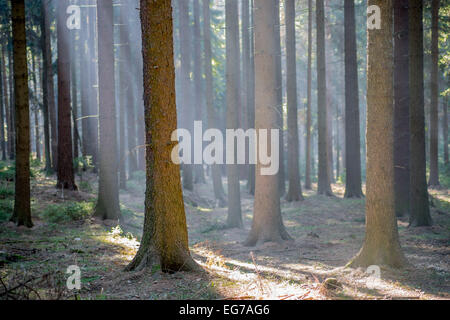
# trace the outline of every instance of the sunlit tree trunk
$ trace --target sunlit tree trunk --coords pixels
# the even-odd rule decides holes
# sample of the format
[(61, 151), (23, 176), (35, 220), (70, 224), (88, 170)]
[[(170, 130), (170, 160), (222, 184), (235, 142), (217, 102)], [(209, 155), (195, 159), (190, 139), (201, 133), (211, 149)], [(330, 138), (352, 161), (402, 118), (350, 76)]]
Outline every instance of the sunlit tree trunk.
[(287, 101), (288, 115), (287, 119), (288, 125), (288, 162), (289, 188), (286, 197), (286, 201), (296, 201), (303, 200), (303, 197), (301, 187), (299, 169), (299, 147), (297, 107), (297, 86), (296, 57), (296, 45), (295, 22), (295, 0), (285, 0), (285, 7), (286, 33), (286, 79)]
[(11, 220), (19, 226), (23, 225), (30, 228), (33, 227), (31, 216), (30, 199), (30, 127), (28, 79), (26, 45), (25, 16), (25, 7), (24, 0), (11, 1), (12, 9), (13, 54), (14, 62), (14, 87), (15, 116), (17, 132), (16, 139), (16, 159), (15, 188), (14, 211)]
[(431, 25), (431, 64), (431, 82), (430, 86), (431, 90), (430, 117), (430, 136), (429, 149), (430, 172), (428, 184), (429, 186), (436, 187), (440, 186), (439, 178), (438, 155), (438, 107), (439, 99), (438, 76), (439, 50), (439, 12), (440, 0), (432, 0), (431, 8), (432, 10)]
[[(255, 66), (255, 130), (266, 129), (270, 135), (270, 131), (277, 128), (277, 115), (276, 66), (275, 55), (277, 54), (276, 47), (275, 33), (278, 29), (275, 25), (275, 20), (272, 0), (258, 0), (256, 4), (255, 17)], [(281, 214), (280, 205), (279, 189), (278, 185), (279, 179), (277, 175), (262, 175), (260, 169), (264, 167), (258, 159), (256, 166), (254, 212), (252, 226), (245, 245), (253, 246), (258, 243), (270, 241), (276, 242), (291, 239), (284, 227)], [(268, 138), (268, 151), (279, 146), (271, 145), (271, 139)]]
[(70, 97), (70, 52), (69, 48), (70, 34), (66, 24), (65, 13), (69, 2), (66, 0), (61, 0), (57, 2), (57, 33), (58, 67), (58, 150), (57, 187), (62, 189), (77, 190), (74, 177), (73, 161), (71, 116)]
[[(362, 197), (361, 178), (360, 135), (359, 116), (359, 104), (358, 75), (356, 35), (354, 0), (347, 0), (344, 7), (345, 23), (345, 118), (346, 126), (345, 124), (346, 166), (346, 183), (345, 198), (358, 198)], [(339, 158), (336, 162), (339, 163)]]
[[(210, 12), (210, 0), (203, 0), (203, 17), (204, 21), (203, 28), (204, 43), (205, 57), (204, 56), (205, 68), (206, 102), (208, 126), (210, 128), (216, 128), (216, 113), (213, 102), (213, 88), (212, 65), (211, 33)], [(225, 193), (223, 188), (221, 174), (219, 165), (213, 164), (211, 167), (211, 172), (215, 197), (220, 207), (224, 207), (227, 203)]]
[(377, 5), (381, 10), (381, 29), (368, 29), (367, 110), (367, 168), (366, 231), (365, 240), (362, 248), (355, 258), (350, 262), (350, 266), (359, 266), (366, 267), (372, 265), (387, 265), (393, 267), (402, 267), (406, 262), (401, 249), (398, 235), (393, 188), (394, 188), (393, 143), (394, 138), (393, 73), (393, 39), (392, 35), (393, 18), (392, 11), (393, 1), (387, 0), (369, 0), (368, 5)]
[(115, 97), (114, 53), (113, 20), (113, 3), (109, 0), (97, 0), (98, 42), (98, 55), (99, 59), (98, 63), (99, 69), (98, 73), (99, 91), (99, 172), (98, 198), (94, 216), (103, 219), (117, 219), (121, 217), (119, 203), (118, 183), (117, 146)]
[(409, 85), (408, 24), (408, 0), (398, 0), (394, 2), (394, 172), (395, 184), (394, 188), (395, 198), (396, 215), (401, 216), (409, 214), (410, 184), (410, 172), (409, 168), (410, 152), (409, 143), (410, 139), (409, 116)]
[(143, 235), (140, 248), (132, 262), (128, 265), (127, 270), (134, 270), (158, 264), (163, 272), (169, 272), (199, 270), (198, 266), (190, 256), (188, 244), (188, 237), (180, 179), (180, 168), (171, 161), (171, 153), (177, 142), (170, 142), (172, 133), (177, 127), (175, 88), (175, 72), (173, 50), (173, 38), (172, 9), (170, 0), (161, 0), (149, 1), (141, 0), (142, 43), (144, 67), (144, 94), (147, 150), (146, 157), (147, 162), (146, 203)]
[(410, 185), (411, 189), (410, 198), (410, 224), (414, 226), (427, 226), (432, 224), (429, 208), (429, 204), (426, 177), (425, 131), (424, 108), (424, 83), (423, 60), (423, 4), (421, 0), (409, 0), (409, 54), (410, 58), (409, 65), (410, 109), (410, 151), (411, 155), (410, 160)]

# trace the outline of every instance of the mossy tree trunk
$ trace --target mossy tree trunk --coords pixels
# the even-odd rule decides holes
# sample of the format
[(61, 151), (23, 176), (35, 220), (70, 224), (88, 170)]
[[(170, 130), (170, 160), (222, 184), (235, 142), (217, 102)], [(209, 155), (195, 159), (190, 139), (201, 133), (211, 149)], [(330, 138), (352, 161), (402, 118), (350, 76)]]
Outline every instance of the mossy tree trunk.
[(409, 0), (409, 54), (410, 58), (409, 65), (410, 111), (410, 189), (410, 224), (414, 226), (428, 226), (432, 224), (429, 208), (429, 203), (426, 176), (425, 130), (424, 103), (424, 82), (423, 59), (423, 2), (420, 0)]
[(393, 267), (402, 267), (406, 262), (400, 247), (395, 213), (394, 192), (393, 139), (394, 135), (393, 124), (394, 117), (393, 110), (393, 43), (392, 30), (393, 20), (392, 11), (393, 1), (370, 0), (367, 5), (378, 5), (381, 10), (381, 28), (368, 30), (367, 111), (367, 168), (366, 231), (365, 240), (362, 248), (355, 258), (350, 262), (351, 266), (387, 265)]
[(127, 266), (127, 270), (134, 270), (146, 267), (150, 267), (154, 264), (160, 264), (162, 271), (169, 272), (199, 270), (198, 266), (190, 256), (188, 244), (188, 238), (185, 214), (181, 187), (179, 166), (171, 162), (171, 153), (177, 142), (171, 142), (171, 134), (177, 127), (176, 101), (175, 94), (175, 73), (173, 49), (173, 34), (172, 9), (170, 0), (161, 0), (149, 1), (141, 0), (142, 46), (144, 66), (144, 96), (147, 152), (146, 157), (147, 164), (146, 171), (147, 178), (146, 186), (145, 214), (143, 235), (140, 248), (132, 262)]
[[(276, 30), (274, 13), (272, 0), (258, 0), (256, 4), (255, 17), (255, 130), (266, 129), (270, 135), (271, 130), (278, 128), (277, 117), (276, 66), (275, 55), (277, 54), (275, 35)], [(281, 214), (280, 206), (279, 187), (278, 188), (279, 179), (278, 175), (261, 175), (262, 163), (258, 159), (256, 167), (254, 211), (252, 226), (249, 235), (244, 245), (252, 246), (264, 242), (278, 242), (291, 239), (284, 227)], [(279, 147), (268, 142), (268, 152), (274, 148)]]
[(19, 226), (23, 225), (30, 228), (33, 226), (31, 217), (30, 198), (30, 127), (28, 78), (26, 46), (25, 15), (25, 5), (24, 0), (11, 1), (12, 7), (12, 31), (13, 35), (14, 83), (14, 93), (16, 129), (16, 162), (15, 185), (15, 192), (14, 211), (11, 220)]

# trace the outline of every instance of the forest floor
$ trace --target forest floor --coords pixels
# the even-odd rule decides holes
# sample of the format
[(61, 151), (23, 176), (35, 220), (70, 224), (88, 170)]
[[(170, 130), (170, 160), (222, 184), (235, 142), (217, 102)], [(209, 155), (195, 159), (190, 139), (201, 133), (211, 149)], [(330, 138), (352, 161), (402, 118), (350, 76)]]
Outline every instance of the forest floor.
[[(450, 299), (450, 197), (447, 189), (430, 190), (434, 205), (431, 212), (434, 223), (432, 227), (408, 228), (407, 217), (398, 221), (401, 245), (410, 264), (406, 269), (396, 270), (381, 267), (379, 277), (363, 269), (345, 268), (346, 264), (360, 249), (364, 239), (364, 199), (343, 199), (343, 184), (333, 184), (334, 198), (315, 195), (315, 191), (304, 191), (305, 201), (292, 203), (282, 201), (282, 213), (287, 230), (295, 240), (281, 244), (268, 243), (255, 247), (246, 247), (242, 245), (249, 231), (252, 217), (253, 201), (242, 182), (242, 207), (244, 222), (244, 229), (224, 229), (227, 208), (216, 208), (211, 185), (196, 184), (194, 192), (184, 192), (191, 254), (206, 272), (163, 274), (156, 265), (152, 270), (129, 272), (123, 271), (138, 249), (144, 214), (144, 175), (138, 172), (128, 183), (128, 191), (121, 191), (120, 197), (124, 219), (119, 227), (115, 221), (99, 222), (90, 217), (95, 203), (96, 179), (93, 174), (83, 174), (82, 179), (78, 178), (79, 192), (63, 192), (55, 190), (55, 177), (46, 177), (36, 169), (32, 183), (32, 207), (34, 228), (17, 227), (7, 221), (12, 205), (11, 181), (3, 180), (4, 167), (0, 172), (0, 280), (0, 299), (35, 298), (49, 299), (309, 299)], [(81, 291), (70, 291), (66, 289), (67, 268), (74, 264), (81, 268)]]

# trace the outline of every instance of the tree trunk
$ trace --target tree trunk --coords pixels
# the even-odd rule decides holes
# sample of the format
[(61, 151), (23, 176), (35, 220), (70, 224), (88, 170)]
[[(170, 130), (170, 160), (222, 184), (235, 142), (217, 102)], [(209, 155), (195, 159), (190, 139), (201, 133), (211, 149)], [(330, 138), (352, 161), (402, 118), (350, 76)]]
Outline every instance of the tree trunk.
[(285, 183), (285, 168), (284, 161), (285, 157), (284, 138), (284, 124), (283, 101), (282, 75), (281, 48), (281, 44), (280, 33), (281, 29), (280, 14), (280, 0), (274, 0), (274, 15), (275, 23), (274, 21), (275, 29), (275, 48), (276, 52), (275, 56), (276, 66), (276, 82), (277, 104), (276, 106), (278, 111), (277, 114), (277, 125), (280, 131), (279, 141), (280, 151), (280, 157), (279, 159), (280, 165), (278, 174), (279, 178), (279, 196), (281, 197), (285, 194), (286, 190)]
[[(191, 68), (191, 42), (192, 40), (189, 23), (189, 4), (190, 0), (179, 0), (179, 25), (180, 38), (181, 72), (181, 91), (180, 89), (181, 97), (183, 102), (181, 108), (182, 118), (185, 128), (192, 132), (193, 132), (193, 124), (191, 96), (191, 80), (190, 76)], [(193, 191), (193, 174), (192, 165), (188, 164), (182, 164), (183, 178), (183, 187), (187, 190)]]
[(410, 139), (409, 118), (409, 80), (408, 29), (408, 0), (399, 0), (394, 2), (394, 179), (395, 187), (394, 185), (396, 216), (401, 216), (409, 214), (410, 184), (410, 172), (409, 168), (410, 152), (409, 143)]
[[(14, 105), (15, 107), (15, 95), (14, 91), (15, 87), (14, 82), (14, 75), (13, 68), (14, 70), (13, 55), (13, 50), (8, 50), (8, 60), (9, 72), (10, 80), (9, 78), (10, 100), (10, 119), (11, 129), (10, 131), (11, 137), (16, 137), (16, 119), (15, 113), (16, 111)], [(16, 157), (16, 147), (15, 138), (11, 138), (11, 145), (10, 160), (14, 160)]]
[(54, 91), (53, 72), (53, 68), (51, 47), (50, 16), (50, 10), (48, 1), (42, 0), (43, 12), (44, 27), (42, 33), (45, 34), (45, 47), (43, 50), (45, 54), (43, 70), (45, 74), (47, 90), (47, 99), (48, 113), (50, 122), (51, 136), (51, 164), (54, 171), (57, 171), (58, 152), (57, 125), (57, 119), (55, 101)]
[(44, 122), (44, 134), (45, 156), (45, 171), (47, 175), (51, 173), (52, 169), (51, 140), (50, 131), (49, 106), (49, 94), (48, 73), (47, 69), (49, 64), (48, 61), (49, 58), (47, 48), (48, 36), (46, 28), (46, 23), (45, 18), (46, 14), (45, 9), (46, 11), (45, 4), (46, 0), (41, 0), (41, 14), (40, 23), (41, 35), (40, 42), (41, 40), (42, 62), (41, 79), (42, 87), (43, 103), (42, 110)]
[(91, 145), (90, 148), (90, 152), (92, 156), (92, 162), (94, 166), (94, 172), (97, 172), (99, 152), (99, 117), (98, 94), (98, 62), (97, 64), (98, 55), (96, 50), (97, 40), (97, 9), (95, 5), (96, 1), (93, 0), (93, 6), (89, 10), (89, 40), (88, 42), (90, 62), (89, 73), (89, 116), (88, 120), (90, 128), (91, 137), (89, 140)]
[[(255, 76), (254, 53), (254, 0), (249, 0), (251, 1), (250, 8), (250, 49), (249, 70), (248, 97), (248, 128), (251, 129), (255, 127)], [(255, 172), (256, 168), (254, 164), (249, 165), (248, 178), (248, 182), (247, 186), (248, 188), (249, 194), (254, 195), (255, 193)]]
[(439, 19), (439, 8), (440, 4), (439, 0), (432, 0), (431, 10), (432, 8), (431, 27), (432, 31), (431, 42), (431, 81), (430, 85), (431, 91), (430, 116), (430, 136), (429, 149), (430, 172), (428, 185), (434, 187), (440, 187), (439, 178), (438, 155), (438, 105), (439, 99), (438, 76), (439, 50), (439, 25), (438, 27)]
[(422, 19), (423, 5), (422, 1), (418, 0), (409, 0), (409, 54), (410, 58), (409, 65), (410, 109), (410, 132), (411, 136), (410, 145), (410, 184), (411, 188), (410, 199), (410, 224), (414, 226), (428, 226), (432, 224), (429, 208), (429, 204), (426, 177), (425, 131), (424, 110), (424, 84), (423, 61), (423, 23)]
[[(276, 47), (275, 33), (278, 29), (275, 25), (275, 20), (272, 0), (258, 0), (255, 12), (255, 50), (258, 54), (255, 55), (255, 114), (256, 116), (255, 123), (256, 130), (265, 129), (270, 133), (273, 129), (278, 129), (277, 102), (277, 97), (276, 62), (275, 55), (277, 54)], [(278, 181), (278, 175), (261, 175), (262, 163), (258, 160), (256, 166), (256, 182), (253, 220), (251, 229), (245, 245), (252, 246), (258, 243), (270, 241), (277, 242), (291, 239), (284, 227), (281, 214)], [(268, 150), (278, 147), (268, 142)], [(262, 135), (258, 135), (260, 140)]]
[(37, 86), (37, 76), (38, 72), (36, 66), (36, 58), (34, 53), (32, 53), (32, 75), (33, 91), (33, 95), (35, 103), (35, 105), (33, 109), (34, 121), (34, 127), (35, 143), (36, 159), (41, 163), (40, 141), (39, 118), (39, 98)]
[(305, 189), (309, 190), (312, 188), (311, 183), (311, 163), (312, 159), (311, 154), (311, 145), (312, 139), (311, 135), (312, 117), (311, 103), (312, 77), (312, 13), (312, 0), (308, 0), (308, 54), (307, 77), (307, 100), (306, 139), (306, 158), (305, 181)]
[[(226, 119), (227, 129), (237, 129), (239, 125), (239, 118), (238, 114), (241, 109), (239, 72), (240, 68), (239, 55), (239, 32), (238, 9), (238, 3), (234, 0), (225, 0), (226, 24), (226, 88), (227, 114)], [(228, 200), (228, 209), (227, 226), (231, 228), (236, 227), (240, 228), (243, 227), (241, 208), (239, 169), (238, 164), (227, 164)], [(239, 150), (235, 147), (234, 151), (235, 155), (233, 161), (236, 163), (236, 155)]]
[(449, 162), (448, 133), (448, 95), (446, 95), (443, 100), (443, 113), (442, 126), (443, 134), (444, 154), (444, 162), (446, 166), (447, 166)]
[(31, 216), (30, 197), (30, 127), (28, 79), (26, 45), (25, 14), (25, 7), (24, 0), (11, 1), (12, 9), (12, 23), (13, 45), (14, 71), (15, 116), (17, 132), (16, 139), (16, 161), (15, 184), (15, 192), (14, 211), (11, 220), (19, 226), (23, 225), (29, 228), (33, 227)]
[(171, 161), (171, 153), (177, 142), (170, 142), (171, 133), (177, 128), (177, 121), (175, 91), (175, 72), (173, 50), (173, 40), (172, 9), (170, 0), (161, 0), (149, 1), (141, 0), (142, 41), (144, 68), (144, 93), (147, 153), (147, 181), (144, 229), (141, 245), (138, 252), (132, 262), (128, 265), (127, 270), (133, 270), (145, 267), (151, 268), (153, 264), (160, 264), (162, 272), (170, 272), (199, 270), (199, 266), (190, 256), (188, 244), (188, 237), (180, 179), (180, 168)]
[[(204, 46), (205, 54), (204, 62), (205, 62), (206, 105), (207, 109), (208, 127), (211, 128), (216, 128), (216, 113), (213, 102), (213, 86), (212, 67), (211, 63), (212, 59), (211, 40), (210, 10), (210, 0), (203, 0), (203, 17), (204, 21), (203, 26)], [(211, 172), (215, 197), (220, 207), (226, 206), (227, 202), (221, 179), (220, 166), (214, 163), (211, 167)]]
[[(118, 60), (119, 70), (119, 84), (117, 89), (119, 93), (119, 111), (120, 109), (119, 118), (119, 157), (118, 159), (119, 163), (118, 167), (119, 171), (119, 189), (126, 190), (126, 159), (132, 150), (128, 149), (130, 152), (128, 154), (125, 139), (125, 120), (131, 118), (127, 109), (133, 109), (125, 107), (127, 104), (133, 107), (133, 97), (129, 101), (127, 93), (133, 89), (130, 89), (132, 83), (128, 77), (126, 76), (127, 70), (131, 61), (127, 59), (127, 53), (129, 44), (128, 41), (126, 23), (127, 25), (126, 12), (128, 11), (126, 2), (122, 2), (121, 4), (119, 16), (119, 26), (118, 24), (120, 43)], [(134, 122), (134, 118), (129, 120)]]
[(368, 30), (367, 117), (367, 185), (366, 216), (366, 234), (363, 247), (356, 257), (350, 262), (351, 266), (387, 265), (391, 267), (402, 267), (406, 262), (400, 247), (395, 212), (395, 206), (393, 189), (394, 185), (393, 148), (394, 133), (393, 126), (394, 119), (393, 108), (393, 49), (392, 26), (393, 22), (392, 9), (393, 1), (369, 0), (368, 5), (378, 5), (381, 10), (381, 29)]
[(2, 152), (2, 160), (6, 162), (6, 152), (7, 154), (5, 139), (5, 123), (4, 112), (5, 106), (7, 109), (4, 98), (6, 95), (6, 87), (4, 90), (5, 84), (4, 86), (4, 81), (5, 77), (3, 77), (3, 68), (0, 68), (0, 131), (0, 141)]
[(361, 185), (361, 167), (360, 144), (359, 107), (358, 71), (357, 58), (355, 15), (354, 0), (345, 1), (344, 10), (345, 18), (345, 112), (345, 122), (346, 180), (345, 198), (359, 198), (363, 196)]
[(94, 215), (102, 219), (111, 219), (118, 220), (121, 216), (119, 202), (118, 183), (117, 144), (116, 121), (115, 96), (114, 56), (113, 17), (113, 3), (109, 0), (97, 0), (98, 42), (98, 63), (99, 69), (98, 74), (99, 92), (99, 184), (98, 199)]
[[(7, 127), (6, 134), (7, 143), (6, 144), (7, 152), (7, 156), (9, 160), (14, 148), (14, 139), (12, 133), (13, 128), (11, 114), (12, 105), (10, 99), (8, 99), (11, 91), (12, 84), (8, 81), (10, 77), (7, 77), (6, 70), (6, 58), (7, 46), (2, 46), (2, 50), (1, 64), (0, 70), (1, 69), (3, 85), (4, 95), (5, 122)], [(11, 65), (9, 65), (9, 70), (11, 70)]]
[[(194, 70), (195, 102), (195, 121), (202, 121), (203, 108), (202, 89), (202, 77), (201, 54), (201, 42), (200, 19), (200, 11), (199, 0), (194, 0), (194, 25), (193, 29), (194, 55)], [(203, 164), (195, 165), (195, 183), (205, 183), (205, 177), (203, 168)]]
[[(76, 43), (76, 35), (75, 31), (72, 31), (71, 48), (70, 52), (71, 56), (71, 93), (72, 109), (71, 107), (72, 113), (72, 123), (73, 123), (72, 127), (73, 133), (72, 131), (73, 141), (73, 156), (75, 160), (79, 157), (78, 136), (78, 124), (77, 120), (78, 116), (78, 104), (77, 81), (77, 72), (78, 66), (77, 66)], [(75, 161), (74, 168), (78, 171), (77, 161)]]
[(288, 124), (288, 161), (289, 183), (289, 187), (286, 199), (288, 201), (296, 201), (303, 200), (299, 171), (299, 146), (297, 110), (297, 88), (296, 57), (296, 45), (295, 22), (295, 0), (285, 0), (285, 7), (286, 33), (286, 88), (287, 92)]
[(319, 132), (318, 143), (319, 164), (318, 173), (318, 194), (321, 194), (329, 196), (333, 195), (331, 190), (328, 167), (328, 145), (327, 141), (328, 137), (326, 91), (327, 93), (326, 78), (325, 44), (324, 15), (324, 5), (323, 0), (317, 0), (316, 5), (317, 53), (317, 73), (318, 95), (317, 99), (318, 103), (318, 134)]

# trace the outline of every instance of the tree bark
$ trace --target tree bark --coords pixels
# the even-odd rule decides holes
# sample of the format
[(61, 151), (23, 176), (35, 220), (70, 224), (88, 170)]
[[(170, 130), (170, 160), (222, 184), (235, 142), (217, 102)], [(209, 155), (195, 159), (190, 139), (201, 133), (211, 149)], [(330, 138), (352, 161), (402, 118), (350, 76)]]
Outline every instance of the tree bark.
[(97, 0), (98, 42), (98, 63), (99, 69), (98, 73), (99, 91), (99, 182), (98, 199), (94, 215), (102, 219), (119, 219), (121, 216), (119, 202), (118, 183), (117, 144), (116, 121), (115, 98), (114, 54), (113, 19), (113, 3), (109, 0)]
[(5, 136), (5, 122), (4, 111), (5, 107), (7, 108), (4, 97), (6, 96), (6, 88), (4, 89), (5, 86), (4, 81), (5, 77), (3, 75), (3, 68), (0, 68), (0, 131), (0, 141), (2, 152), (2, 160), (6, 162), (6, 153), (7, 155)]
[(325, 40), (324, 19), (324, 5), (323, 0), (317, 0), (316, 5), (317, 53), (317, 73), (318, 95), (317, 99), (318, 103), (318, 131), (319, 135), (318, 140), (318, 152), (319, 156), (318, 175), (318, 194), (321, 194), (329, 196), (333, 195), (330, 184), (328, 165), (328, 145), (327, 141), (328, 137), (327, 114), (327, 107), (326, 94), (327, 90), (326, 81)]
[(25, 5), (24, 0), (11, 1), (12, 9), (13, 56), (14, 60), (14, 87), (15, 116), (17, 132), (16, 139), (16, 162), (15, 185), (15, 192), (14, 211), (11, 220), (19, 226), (23, 225), (29, 228), (33, 227), (31, 216), (30, 197), (30, 128), (28, 79), (26, 45), (25, 14)]
[[(266, 129), (270, 135), (270, 131), (278, 128), (277, 105), (277, 97), (276, 62), (275, 55), (277, 54), (275, 33), (277, 29), (275, 25), (275, 14), (272, 0), (258, 0), (255, 12), (255, 61), (255, 113), (256, 117), (255, 122), (255, 130)], [(256, 166), (254, 212), (252, 226), (245, 245), (253, 246), (259, 243), (268, 241), (277, 242), (291, 239), (283, 224), (280, 207), (279, 186), (279, 177), (276, 175), (261, 175), (261, 169), (263, 166), (258, 158)], [(268, 150), (278, 147), (268, 143)]]
[(345, 122), (346, 180), (345, 198), (359, 198), (363, 196), (361, 185), (361, 167), (360, 144), (359, 107), (358, 74), (356, 36), (355, 15), (354, 0), (347, 0), (344, 5), (345, 25), (345, 117)]
[[(254, 0), (250, 0), (250, 37), (249, 41), (250, 45), (249, 73), (248, 86), (247, 91), (248, 89), (248, 113), (248, 128), (251, 129), (255, 127), (255, 81), (254, 48)], [(247, 189), (250, 195), (255, 195), (255, 172), (256, 168), (254, 164), (249, 165)]]
[[(210, 11), (210, 0), (203, 0), (203, 17), (204, 21), (203, 26), (204, 46), (205, 54), (204, 60), (205, 64), (206, 101), (208, 124), (208, 128), (216, 128), (216, 113), (213, 102), (213, 86), (212, 67), (211, 63), (212, 59), (211, 38)], [(215, 197), (220, 207), (226, 206), (227, 202), (224, 190), (223, 188), (221, 174), (219, 165), (213, 164), (211, 167), (211, 172)]]
[(431, 21), (432, 26), (431, 27), (431, 70), (430, 86), (431, 90), (430, 115), (430, 134), (429, 151), (430, 171), (428, 185), (432, 187), (440, 187), (439, 177), (438, 154), (438, 107), (439, 99), (438, 76), (439, 50), (439, 12), (440, 0), (432, 0), (431, 7), (432, 14)]
[(369, 0), (368, 5), (377, 5), (381, 10), (381, 29), (368, 29), (367, 116), (367, 185), (366, 216), (366, 234), (363, 247), (357, 255), (349, 264), (353, 266), (387, 265), (396, 268), (404, 266), (406, 261), (401, 250), (398, 234), (393, 190), (394, 186), (393, 146), (394, 135), (393, 124), (394, 117), (393, 110), (393, 41), (392, 32), (393, 18), (392, 11), (393, 1)]
[(70, 37), (66, 23), (66, 9), (68, 5), (68, 0), (60, 0), (57, 4), (57, 27), (58, 33), (57, 37), (58, 63), (58, 154), (57, 187), (62, 189), (77, 190), (74, 177), (73, 163), (71, 121), (70, 92), (70, 56), (69, 45)]
[(426, 177), (425, 131), (424, 108), (424, 84), (423, 61), (423, 3), (419, 0), (409, 0), (409, 54), (410, 58), (409, 65), (410, 109), (410, 151), (411, 155), (410, 160), (410, 184), (411, 188), (410, 199), (410, 224), (413, 226), (429, 226), (432, 222), (429, 210), (429, 204)]
[(163, 272), (171, 272), (199, 270), (199, 266), (190, 256), (188, 244), (188, 237), (180, 179), (180, 168), (171, 161), (171, 153), (177, 142), (170, 142), (171, 133), (177, 128), (177, 121), (175, 91), (175, 72), (173, 50), (173, 38), (172, 9), (170, 0), (161, 0), (149, 1), (141, 0), (142, 41), (144, 68), (144, 95), (147, 151), (146, 156), (147, 160), (146, 205), (143, 238), (138, 252), (132, 262), (128, 265), (127, 270), (133, 270), (151, 266), (159, 263)]
[(311, 147), (312, 139), (311, 135), (312, 117), (311, 103), (312, 71), (312, 0), (308, 0), (308, 49), (307, 82), (307, 113), (306, 118), (306, 154), (305, 183), (304, 185), (305, 189), (309, 190), (312, 188), (311, 183), (311, 163), (312, 159), (311, 154), (312, 152)]
[(296, 57), (296, 45), (295, 22), (295, 0), (285, 0), (285, 7), (286, 33), (286, 88), (287, 93), (288, 123), (288, 161), (289, 183), (289, 188), (286, 197), (286, 201), (298, 201), (303, 200), (299, 171), (299, 146), (297, 108), (297, 86)]
[(396, 216), (409, 215), (410, 187), (410, 167), (409, 163), (410, 157), (410, 152), (409, 143), (410, 139), (409, 116), (409, 76), (408, 21), (408, 0), (399, 0), (394, 2), (394, 184)]

